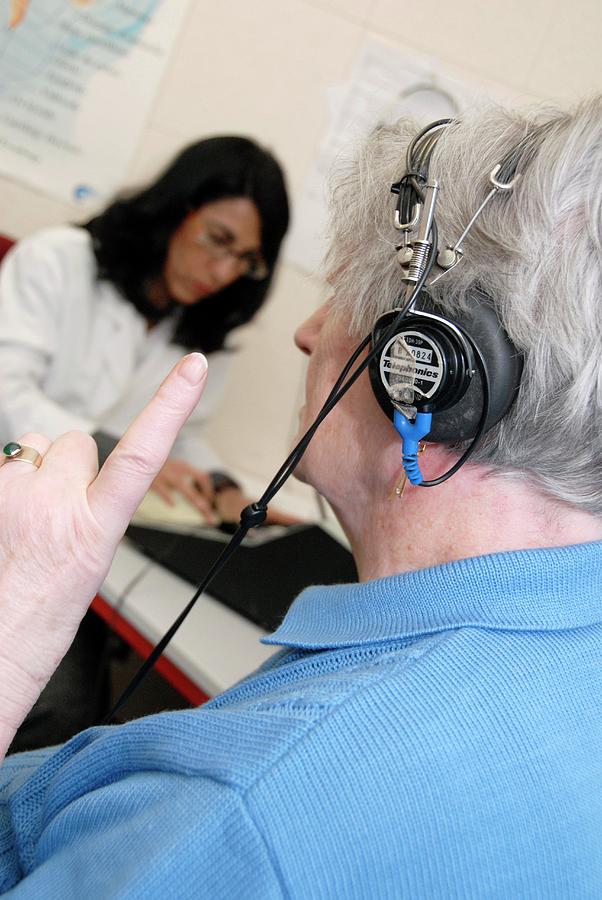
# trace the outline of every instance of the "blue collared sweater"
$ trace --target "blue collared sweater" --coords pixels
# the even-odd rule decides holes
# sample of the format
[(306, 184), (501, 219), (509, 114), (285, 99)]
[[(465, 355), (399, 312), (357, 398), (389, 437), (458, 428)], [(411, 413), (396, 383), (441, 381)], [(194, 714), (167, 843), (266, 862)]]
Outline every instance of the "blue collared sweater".
[(267, 641), (284, 647), (263, 669), (198, 710), (161, 714), (119, 727), (89, 729), (59, 749), (9, 758), (0, 769), (0, 888), (18, 898), (262, 898), (569, 898), (602, 897), (602, 543), (491, 555), (360, 585), (308, 589), (297, 599), (279, 630)]

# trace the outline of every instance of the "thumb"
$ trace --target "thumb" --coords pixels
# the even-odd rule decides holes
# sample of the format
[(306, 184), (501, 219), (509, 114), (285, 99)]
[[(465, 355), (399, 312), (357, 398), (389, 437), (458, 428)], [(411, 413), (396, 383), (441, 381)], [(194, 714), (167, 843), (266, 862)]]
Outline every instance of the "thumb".
[(177, 434), (195, 407), (202, 393), (207, 375), (207, 361), (201, 353), (191, 353), (183, 358), (171, 371), (148, 404), (127, 430), (108, 458), (88, 490), (88, 500), (91, 511), (99, 523), (116, 539), (123, 533), (133, 514), (168, 457)]

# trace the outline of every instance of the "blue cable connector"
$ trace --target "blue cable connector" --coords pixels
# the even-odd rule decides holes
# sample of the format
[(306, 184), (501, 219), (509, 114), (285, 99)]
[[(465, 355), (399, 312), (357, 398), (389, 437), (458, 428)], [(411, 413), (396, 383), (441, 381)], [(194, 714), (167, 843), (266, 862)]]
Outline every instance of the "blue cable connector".
[(417, 413), (413, 423), (402, 413), (396, 409), (394, 413), (394, 425), (402, 440), (402, 465), (411, 484), (418, 485), (422, 483), (423, 477), (420, 471), (418, 459), (419, 442), (428, 434), (431, 428), (432, 416), (430, 412)]

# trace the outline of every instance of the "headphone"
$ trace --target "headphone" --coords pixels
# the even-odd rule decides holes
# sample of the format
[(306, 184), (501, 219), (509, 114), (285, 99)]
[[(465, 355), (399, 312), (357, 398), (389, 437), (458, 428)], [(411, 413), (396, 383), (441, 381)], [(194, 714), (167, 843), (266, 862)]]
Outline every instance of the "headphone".
[[(463, 308), (450, 317), (433, 299), (427, 288), (462, 260), (461, 244), (488, 202), (499, 192), (511, 191), (517, 179), (516, 165), (533, 146), (533, 133), (522, 139), (489, 174), (491, 189), (453, 246), (438, 250), (435, 212), (439, 183), (429, 179), (429, 163), (435, 145), (452, 120), (434, 121), (415, 136), (408, 147), (405, 175), (390, 188), (398, 197), (394, 218), (395, 227), (402, 232), (403, 242), (395, 248), (406, 286), (405, 304), (381, 315), (372, 328), (369, 372), (372, 389), (381, 409), (394, 425), (402, 440), (402, 464), (410, 483), (427, 487), (442, 483), (460, 468), (477, 446), (483, 434), (503, 418), (517, 397), (524, 361), (503, 328), (490, 297), (477, 287), (467, 294)], [(418, 461), (419, 445), (421, 440), (452, 445), (472, 441), (463, 455), (447, 473), (429, 482), (423, 480)], [(440, 271), (429, 283), (436, 262)]]
[[(487, 295), (477, 289), (467, 295), (466, 310), (449, 317), (443, 314), (426, 291), (420, 293), (415, 305), (403, 319), (380, 353), (368, 364), (372, 389), (383, 412), (393, 421), (396, 409), (411, 417), (413, 408), (418, 413), (429, 412), (433, 414), (432, 424), (427, 436), (429, 441), (453, 445), (475, 438), (486, 405), (485, 431), (496, 425), (508, 411), (518, 392), (522, 370), (522, 358), (506, 334)], [(384, 314), (376, 322), (372, 331), (372, 347), (400, 313), (398, 309)], [(477, 363), (480, 355), (490, 383), (486, 402), (483, 376)]]

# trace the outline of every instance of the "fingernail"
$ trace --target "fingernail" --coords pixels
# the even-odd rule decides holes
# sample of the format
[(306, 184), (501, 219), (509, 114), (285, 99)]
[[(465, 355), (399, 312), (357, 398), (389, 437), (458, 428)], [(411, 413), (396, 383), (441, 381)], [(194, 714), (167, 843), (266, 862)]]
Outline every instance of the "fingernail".
[(192, 385), (197, 385), (202, 381), (206, 374), (207, 370), (207, 362), (204, 356), (199, 353), (191, 353), (184, 357), (180, 363), (178, 369), (179, 375)]

